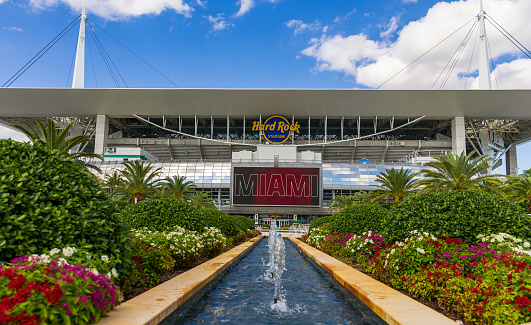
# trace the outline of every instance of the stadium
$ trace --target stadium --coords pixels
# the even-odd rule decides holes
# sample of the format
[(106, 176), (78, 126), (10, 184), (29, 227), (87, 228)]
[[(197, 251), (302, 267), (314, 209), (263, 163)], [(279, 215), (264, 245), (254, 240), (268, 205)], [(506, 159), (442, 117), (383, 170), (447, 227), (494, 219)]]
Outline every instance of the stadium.
[[(5, 126), (24, 123), (33, 124), (35, 118), (43, 120), (51, 116), (61, 125), (76, 122), (71, 135), (86, 134), (94, 138), (94, 143), (78, 149), (103, 154), (105, 162), (94, 162), (103, 170), (102, 178), (121, 168), (123, 161), (144, 160), (163, 168), (161, 178), (169, 176), (184, 176), (201, 190), (210, 193), (218, 209), (233, 214), (256, 216), (259, 223), (268, 223), (273, 215), (278, 215), (280, 226), (294, 220), (307, 223), (316, 217), (328, 214), (330, 201), (339, 195), (374, 189), (376, 176), (390, 168), (407, 168), (417, 172), (436, 155), (476, 151), (493, 157), (492, 169), (498, 168), (504, 159), (507, 175), (517, 175), (516, 145), (529, 141), (531, 134), (531, 117), (529, 113), (531, 90), (491, 90), (487, 50), (480, 57), (480, 90), (423, 90), (233, 89), (84, 89), (84, 20), (86, 16), (83, 11), (72, 89), (0, 88), (0, 123)], [(483, 24), (482, 10), (477, 19)]]

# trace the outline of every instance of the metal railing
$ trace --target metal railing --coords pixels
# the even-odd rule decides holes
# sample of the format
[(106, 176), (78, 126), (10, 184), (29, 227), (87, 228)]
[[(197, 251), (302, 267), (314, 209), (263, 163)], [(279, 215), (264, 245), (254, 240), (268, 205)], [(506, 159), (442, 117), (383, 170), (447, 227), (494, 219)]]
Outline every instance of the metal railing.
[(309, 228), (309, 224), (293, 224), (289, 229), (290, 233), (297, 234), (305, 235), (308, 234)]

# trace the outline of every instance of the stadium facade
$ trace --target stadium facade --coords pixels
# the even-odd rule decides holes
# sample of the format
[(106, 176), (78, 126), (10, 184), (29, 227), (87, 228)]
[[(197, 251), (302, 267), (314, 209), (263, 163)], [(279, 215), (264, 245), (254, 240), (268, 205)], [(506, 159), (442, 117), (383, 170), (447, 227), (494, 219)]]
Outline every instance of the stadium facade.
[[(60, 124), (76, 122), (71, 134), (87, 134), (94, 138), (94, 144), (77, 149), (103, 154), (106, 160), (98, 165), (105, 176), (122, 167), (122, 162), (137, 159), (149, 161), (162, 168), (162, 176), (185, 176), (202, 190), (211, 193), (218, 208), (232, 214), (259, 215), (261, 222), (268, 222), (272, 215), (281, 215), (281, 224), (294, 220), (306, 222), (317, 216), (325, 215), (331, 200), (337, 195), (375, 188), (377, 175), (389, 168), (407, 168), (417, 171), (435, 156), (449, 152), (458, 153), (475, 151), (493, 157), (492, 168), (499, 166), (504, 158), (508, 176), (517, 174), (516, 145), (528, 141), (531, 135), (531, 90), (490, 90), (489, 68), (486, 48), (480, 55), (480, 90), (319, 90), (297, 89), (84, 89), (84, 20), (86, 16), (83, 9), (73, 84), (74, 89), (0, 88), (0, 123), (7, 126), (52, 117)], [(485, 45), (486, 40), (480, 36), (480, 42)], [(481, 9), (478, 19), (483, 20)]]

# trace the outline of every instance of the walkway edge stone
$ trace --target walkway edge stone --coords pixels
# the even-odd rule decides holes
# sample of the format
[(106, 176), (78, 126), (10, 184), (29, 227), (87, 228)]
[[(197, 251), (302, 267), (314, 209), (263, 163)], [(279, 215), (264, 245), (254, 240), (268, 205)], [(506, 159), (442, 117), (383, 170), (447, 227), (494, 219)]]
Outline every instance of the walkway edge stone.
[(457, 324), (454, 321), (428, 307), (380, 282), (336, 259), (318, 250), (295, 238), (289, 237), (292, 242), (332, 276), (342, 285), (353, 294), (390, 325), (436, 325)]
[(245, 253), (263, 238), (263, 236), (258, 236), (222, 254), (159, 285), (142, 294), (131, 299), (119, 305), (104, 318), (97, 323), (99, 325), (141, 325), (151, 325), (158, 324), (228, 267)]

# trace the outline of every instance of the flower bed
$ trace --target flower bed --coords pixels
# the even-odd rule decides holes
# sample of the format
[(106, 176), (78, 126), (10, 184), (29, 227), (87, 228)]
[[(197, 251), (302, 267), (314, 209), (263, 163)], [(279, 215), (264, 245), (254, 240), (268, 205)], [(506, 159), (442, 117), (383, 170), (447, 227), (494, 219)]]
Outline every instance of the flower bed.
[(36, 256), (26, 256), (12, 260), (12, 266), (0, 266), (0, 324), (87, 324), (97, 321), (119, 303), (121, 296), (120, 292), (108, 275), (97, 275), (84, 266), (80, 265), (70, 265), (64, 259), (56, 257), (46, 260)]
[[(325, 225), (311, 231), (306, 241), (311, 245), (333, 256), (345, 259), (355, 265), (359, 269), (376, 277), (383, 282), (397, 289), (405, 290), (414, 298), (435, 302), (445, 311), (457, 313), (461, 319), (470, 324), (519, 324), (531, 321), (531, 270), (530, 243), (503, 233), (487, 236), (479, 235), (476, 243), (469, 243), (453, 238), (438, 238), (426, 232), (412, 231), (408, 239), (390, 244), (386, 242), (384, 236), (378, 233), (367, 231), (361, 234), (329, 234)], [(349, 241), (343, 240), (350, 236)]]
[[(25, 256), (13, 259), (7, 266), (0, 265), (0, 324), (86, 324), (96, 322), (123, 299), (121, 291), (130, 298), (190, 268), (195, 264), (215, 256), (232, 246), (233, 238), (227, 238), (217, 228), (205, 228), (202, 234), (176, 227), (173, 231), (158, 232), (145, 229), (133, 231), (131, 237), (133, 244), (132, 256), (135, 266), (123, 274), (119, 274), (115, 266), (121, 263), (111, 256), (93, 254), (85, 249), (72, 247), (54, 248), (39, 255)], [(243, 240), (257, 236), (259, 232), (250, 230), (238, 239)]]

